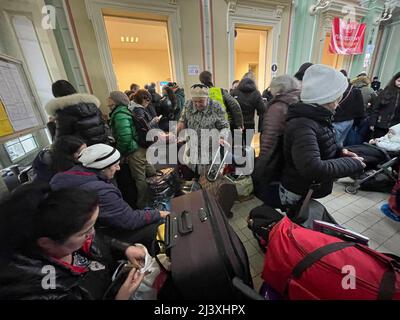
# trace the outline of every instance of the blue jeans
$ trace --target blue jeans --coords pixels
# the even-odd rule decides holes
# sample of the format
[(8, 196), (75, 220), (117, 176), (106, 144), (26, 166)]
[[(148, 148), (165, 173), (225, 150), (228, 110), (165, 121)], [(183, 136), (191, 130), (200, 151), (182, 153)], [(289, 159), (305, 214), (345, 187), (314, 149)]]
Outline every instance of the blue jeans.
[(337, 144), (341, 147), (343, 147), (343, 144), (347, 136), (353, 125), (354, 121), (355, 120), (350, 120), (346, 121), (338, 122), (333, 123), (334, 130)]

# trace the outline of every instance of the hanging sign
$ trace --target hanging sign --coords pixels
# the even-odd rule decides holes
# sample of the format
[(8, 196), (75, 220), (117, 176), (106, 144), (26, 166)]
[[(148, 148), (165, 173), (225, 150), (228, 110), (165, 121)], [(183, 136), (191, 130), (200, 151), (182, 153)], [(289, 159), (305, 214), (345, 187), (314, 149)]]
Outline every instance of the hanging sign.
[(334, 17), (332, 24), (332, 29), (331, 40), (329, 48), (330, 53), (345, 55), (354, 55), (363, 53), (364, 46), (364, 42), (366, 27), (365, 23), (361, 24), (355, 21), (346, 22), (338, 17)]

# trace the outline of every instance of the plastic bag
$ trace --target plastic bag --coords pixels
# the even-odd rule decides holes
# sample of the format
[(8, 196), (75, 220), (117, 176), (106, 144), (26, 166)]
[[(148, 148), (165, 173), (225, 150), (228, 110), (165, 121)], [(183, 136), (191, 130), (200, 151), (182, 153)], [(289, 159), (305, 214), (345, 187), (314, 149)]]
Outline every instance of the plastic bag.
[[(140, 244), (136, 244), (136, 246), (142, 246), (146, 253), (145, 259), (145, 263), (144, 267), (139, 272), (143, 273), (149, 272), (144, 278), (142, 282), (131, 298), (133, 300), (157, 300), (157, 296), (158, 292), (161, 288), (167, 278), (167, 273), (164, 269), (165, 267), (163, 263), (163, 268), (161, 268), (156, 258), (150, 256), (147, 250), (144, 246)], [(169, 266), (167, 258), (163, 253), (157, 256), (159, 261), (164, 261), (168, 268)]]

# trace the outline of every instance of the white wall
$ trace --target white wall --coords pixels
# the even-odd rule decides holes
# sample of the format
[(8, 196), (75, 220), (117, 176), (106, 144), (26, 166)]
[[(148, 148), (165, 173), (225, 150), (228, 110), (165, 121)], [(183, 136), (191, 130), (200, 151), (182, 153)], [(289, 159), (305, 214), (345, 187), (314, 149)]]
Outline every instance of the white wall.
[(112, 49), (112, 54), (114, 69), (117, 78), (119, 90), (124, 91), (129, 89), (131, 83), (135, 83), (139, 85), (143, 88), (144, 85), (151, 82), (164, 81), (171, 81), (171, 72), (169, 64), (168, 50), (143, 50), (121, 49)]
[(235, 79), (240, 80), (247, 71), (248, 73), (248, 66), (251, 62), (251, 64), (255, 64), (259, 63), (259, 57), (258, 53), (248, 53), (236, 52), (235, 69)]

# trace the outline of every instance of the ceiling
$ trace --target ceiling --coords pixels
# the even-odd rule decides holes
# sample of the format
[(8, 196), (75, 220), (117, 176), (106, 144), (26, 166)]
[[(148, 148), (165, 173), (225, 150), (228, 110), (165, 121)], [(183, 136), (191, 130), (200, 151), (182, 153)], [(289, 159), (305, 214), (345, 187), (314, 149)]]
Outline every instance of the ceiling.
[(258, 53), (259, 51), (260, 36), (261, 34), (266, 32), (267, 31), (254, 30), (238, 28), (236, 28), (237, 33), (237, 37), (235, 39), (235, 50), (239, 52), (246, 53)]
[[(104, 19), (111, 49), (126, 49), (149, 50), (166, 50), (168, 45), (167, 34), (167, 26), (166, 22), (125, 18), (118, 17), (104, 16)], [(121, 37), (138, 37), (139, 39), (138, 43), (131, 43), (121, 42)]]

